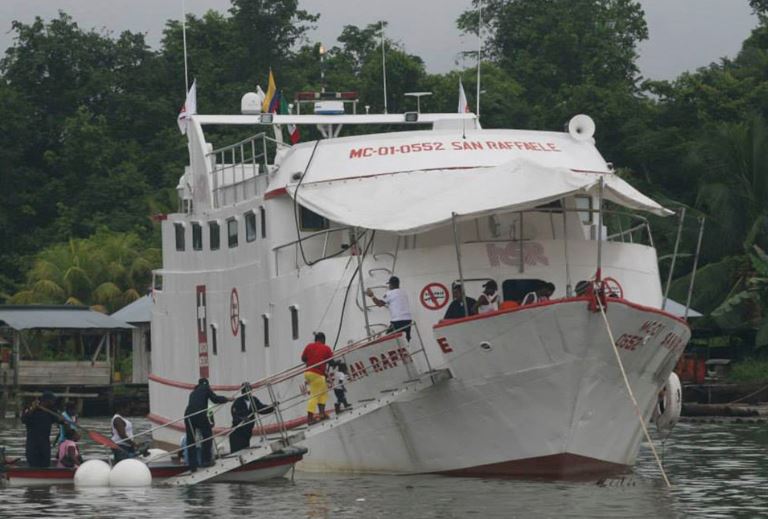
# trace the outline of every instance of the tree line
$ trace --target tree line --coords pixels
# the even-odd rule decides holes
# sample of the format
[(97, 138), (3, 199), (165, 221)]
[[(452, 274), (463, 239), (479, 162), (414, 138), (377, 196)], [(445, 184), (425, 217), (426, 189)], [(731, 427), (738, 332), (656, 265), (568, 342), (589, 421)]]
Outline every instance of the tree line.
[[(758, 344), (768, 343), (768, 99), (768, 1), (750, 0), (759, 21), (736, 57), (723, 59), (667, 82), (643, 79), (637, 65), (638, 45), (649, 36), (641, 5), (635, 0), (483, 0), (483, 21), (479, 24), (477, 0), (457, 19), (457, 29), (472, 34), (484, 30), (481, 121), (485, 128), (504, 127), (557, 130), (576, 113), (587, 113), (597, 121), (596, 141), (605, 158), (617, 165), (622, 176), (670, 207), (686, 207), (689, 215), (681, 250), (691, 252), (695, 246), (698, 215), (707, 217), (693, 307), (709, 315), (703, 325), (747, 331)], [(147, 290), (151, 268), (158, 266), (159, 230), (151, 215), (175, 210), (175, 186), (187, 160), (185, 143), (174, 122), (184, 94), (181, 21), (168, 21), (158, 49), (149, 48), (142, 34), (127, 32), (116, 35), (81, 28), (71, 17), (62, 12), (54, 20), (11, 24), (15, 39), (0, 63), (0, 238), (0, 298), (10, 302), (78, 302), (114, 310)], [(198, 105), (201, 113), (238, 113), (240, 95), (266, 83), (270, 67), (285, 95), (320, 88), (320, 44), (308, 41), (308, 32), (320, 17), (299, 8), (298, 0), (232, 0), (229, 12), (185, 17), (191, 73), (198, 81)], [(385, 21), (374, 20), (365, 27), (347, 25), (322, 58), (328, 90), (357, 90), (372, 112), (383, 111), (380, 37)], [(474, 107), (475, 74), (473, 65), (442, 74), (427, 73), (423, 60), (395, 41), (387, 40), (388, 110), (413, 110), (416, 102), (403, 95), (410, 91), (432, 91), (422, 110), (455, 112), (459, 77)], [(677, 222), (670, 218), (653, 220), (660, 256), (672, 251)], [(671, 295), (684, 300), (693, 260), (689, 256), (678, 262)]]

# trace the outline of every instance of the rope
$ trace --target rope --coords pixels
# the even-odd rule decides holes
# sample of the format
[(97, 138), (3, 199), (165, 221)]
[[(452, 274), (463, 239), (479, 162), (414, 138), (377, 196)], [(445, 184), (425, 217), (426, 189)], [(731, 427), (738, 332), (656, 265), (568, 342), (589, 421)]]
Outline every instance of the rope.
[(738, 403), (758, 394), (768, 388), (768, 384), (755, 391), (747, 395), (737, 399), (729, 402), (724, 405), (726, 405)]
[(638, 403), (631, 388), (625, 369), (620, 357), (610, 325), (605, 312), (605, 306), (598, 296), (595, 299), (601, 312), (612, 347), (626, 387), (645, 437), (648, 442), (661, 474), (665, 483), (668, 488), (672, 486), (667, 476), (660, 458), (657, 452), (639, 408)]

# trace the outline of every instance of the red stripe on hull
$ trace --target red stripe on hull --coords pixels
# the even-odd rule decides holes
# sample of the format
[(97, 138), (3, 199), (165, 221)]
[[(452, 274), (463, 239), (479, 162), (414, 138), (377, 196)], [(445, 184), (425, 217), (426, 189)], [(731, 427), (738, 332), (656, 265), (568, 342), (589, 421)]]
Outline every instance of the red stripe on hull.
[(438, 472), (443, 475), (467, 477), (486, 477), (535, 478), (559, 480), (585, 480), (626, 473), (631, 470), (628, 466), (569, 453), (558, 454), (496, 463)]

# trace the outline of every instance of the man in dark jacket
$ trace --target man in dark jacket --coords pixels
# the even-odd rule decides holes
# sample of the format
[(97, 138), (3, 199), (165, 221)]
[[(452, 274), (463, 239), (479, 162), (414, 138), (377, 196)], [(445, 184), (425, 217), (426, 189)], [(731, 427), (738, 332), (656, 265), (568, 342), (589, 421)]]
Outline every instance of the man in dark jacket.
[[(444, 316), (444, 319), (457, 319), (476, 314), (476, 300), (470, 297), (465, 296), (463, 288), (460, 283), (455, 282), (452, 286), (452, 290), (453, 300), (449, 306)], [(464, 305), (466, 299), (466, 309)]]
[[(51, 445), (50, 438), (52, 425), (61, 422), (51, 411), (55, 406), (55, 398), (52, 392), (46, 391), (39, 400), (35, 400), (28, 408), (24, 409), (21, 419), (26, 427), (26, 443), (25, 454), (29, 467), (43, 468), (51, 466)], [(47, 411), (40, 408), (44, 407)]]
[(230, 448), (230, 452), (234, 453), (239, 450), (249, 447), (253, 429), (255, 424), (255, 414), (269, 414), (274, 411), (274, 407), (263, 403), (252, 393), (252, 389), (249, 383), (246, 382), (241, 385), (241, 395), (234, 402), (231, 408), (232, 420), (232, 431), (229, 436)]
[(189, 397), (189, 401), (184, 413), (185, 417), (186, 438), (190, 471), (197, 471), (197, 441), (202, 449), (202, 466), (206, 467), (212, 465), (212, 451), (211, 438), (213, 434), (212, 426), (208, 419), (207, 412), (209, 401), (218, 404), (224, 404), (232, 399), (217, 395), (212, 391), (206, 378), (201, 378)]

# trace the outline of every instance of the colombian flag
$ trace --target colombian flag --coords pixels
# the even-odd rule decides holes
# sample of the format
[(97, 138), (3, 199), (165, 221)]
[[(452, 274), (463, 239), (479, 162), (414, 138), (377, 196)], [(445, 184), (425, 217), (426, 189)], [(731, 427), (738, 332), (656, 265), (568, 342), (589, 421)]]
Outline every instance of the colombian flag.
[(271, 69), (269, 70), (268, 88), (262, 106), (262, 112), (269, 113), (276, 113), (279, 107), (279, 95), (277, 92), (274, 76)]

